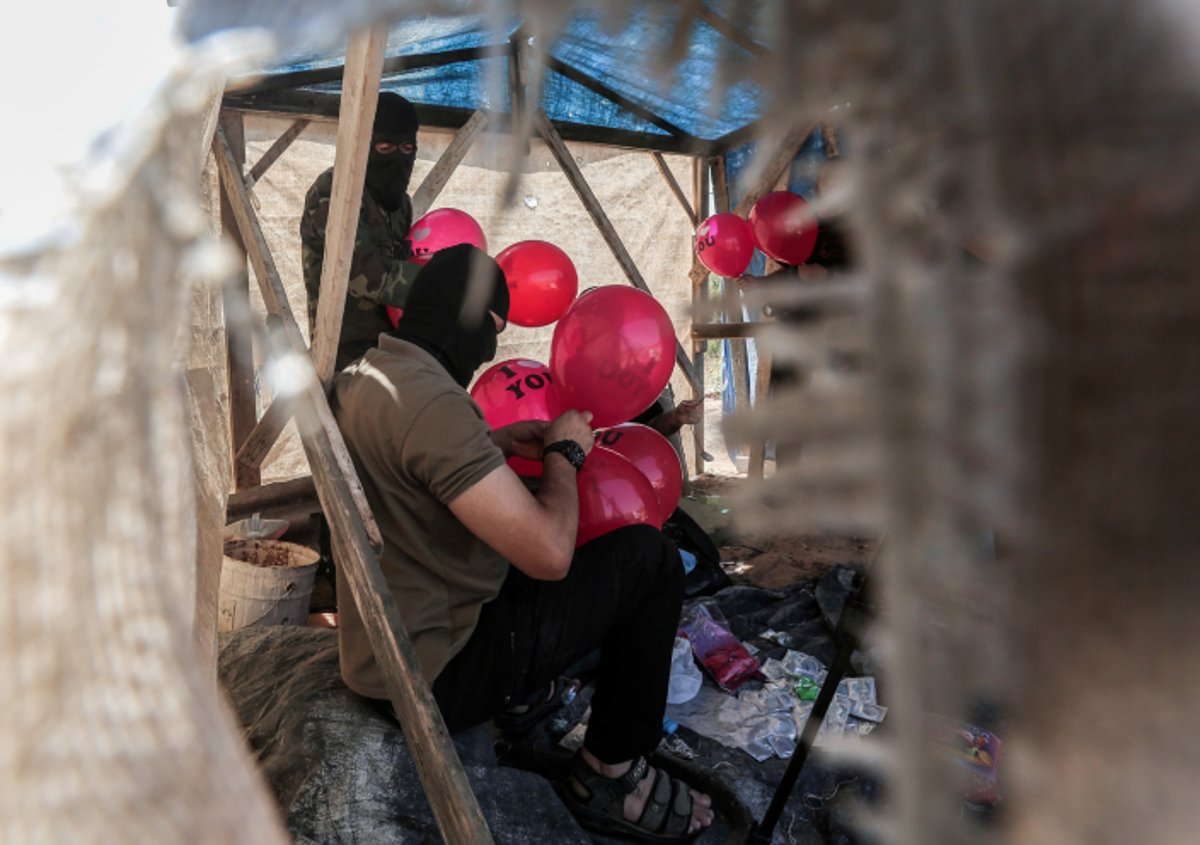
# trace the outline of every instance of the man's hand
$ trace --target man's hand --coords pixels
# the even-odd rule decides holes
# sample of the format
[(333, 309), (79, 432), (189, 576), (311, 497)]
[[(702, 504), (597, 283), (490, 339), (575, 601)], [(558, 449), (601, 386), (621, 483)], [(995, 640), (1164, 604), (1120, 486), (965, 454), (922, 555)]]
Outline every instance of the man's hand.
[(668, 437), (679, 431), (683, 425), (693, 425), (701, 420), (702, 412), (702, 399), (689, 399), (681, 402), (672, 410), (659, 415), (651, 422), (651, 426), (660, 433)]
[(507, 457), (517, 456), (540, 461), (543, 448), (546, 442), (544, 435), (549, 423), (542, 420), (522, 420), (491, 431), (491, 437), (493, 441)]
[(544, 433), (544, 441), (547, 445), (564, 439), (576, 441), (583, 449), (586, 456), (590, 452), (594, 444), (594, 434), (590, 426), (592, 412), (571, 410), (565, 412), (549, 424)]

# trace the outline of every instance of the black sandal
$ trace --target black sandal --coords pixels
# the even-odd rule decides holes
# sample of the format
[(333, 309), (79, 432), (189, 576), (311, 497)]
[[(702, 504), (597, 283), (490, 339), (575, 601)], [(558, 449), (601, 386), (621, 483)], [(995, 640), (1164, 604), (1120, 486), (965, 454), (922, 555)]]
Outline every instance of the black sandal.
[(564, 695), (575, 682), (571, 679), (560, 676), (550, 683), (548, 694), (544, 686), (538, 689), (525, 704), (513, 708), (495, 717), (494, 721), (496, 725), (507, 737), (519, 737), (530, 732), (536, 725), (565, 706)]
[[(687, 833), (692, 819), (693, 799), (689, 786), (681, 780), (673, 778), (660, 768), (655, 769), (655, 780), (642, 812), (636, 823), (624, 819), (624, 801), (627, 795), (636, 790), (650, 768), (645, 757), (636, 758), (625, 774), (617, 778), (607, 778), (597, 772), (578, 753), (572, 758), (568, 780), (562, 787), (565, 803), (583, 827), (602, 834), (628, 837), (642, 842), (675, 845), (692, 841), (704, 828)], [(576, 784), (588, 792), (586, 798), (577, 793)]]

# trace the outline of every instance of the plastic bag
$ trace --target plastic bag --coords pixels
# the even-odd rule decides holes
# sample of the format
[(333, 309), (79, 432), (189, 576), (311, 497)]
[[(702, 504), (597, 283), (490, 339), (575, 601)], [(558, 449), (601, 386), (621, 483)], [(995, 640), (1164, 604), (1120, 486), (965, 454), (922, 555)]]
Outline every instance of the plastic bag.
[(705, 605), (697, 605), (690, 619), (680, 630), (690, 643), (696, 658), (723, 690), (733, 692), (747, 680), (758, 675), (760, 668), (758, 660), (749, 654), (744, 645), (733, 636), (721, 620), (717, 620)]
[(692, 647), (689, 641), (681, 637), (676, 637), (672, 654), (667, 700), (668, 704), (679, 704), (691, 700), (698, 692), (703, 682), (703, 676), (693, 657)]

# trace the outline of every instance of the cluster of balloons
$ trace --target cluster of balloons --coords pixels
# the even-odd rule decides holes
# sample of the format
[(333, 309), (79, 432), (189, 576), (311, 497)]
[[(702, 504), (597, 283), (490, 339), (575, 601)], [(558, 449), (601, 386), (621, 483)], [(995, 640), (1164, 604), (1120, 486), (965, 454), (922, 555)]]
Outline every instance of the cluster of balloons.
[[(624, 525), (644, 523), (661, 527), (676, 507), (682, 491), (682, 465), (668, 440), (652, 428), (627, 422), (650, 406), (666, 386), (674, 366), (675, 334), (668, 314), (652, 296), (634, 288), (611, 286), (591, 289), (577, 297), (578, 279), (574, 264), (561, 248), (542, 240), (525, 240), (509, 246), (494, 257), (506, 275), (510, 297), (509, 322), (526, 328), (555, 324), (549, 366), (530, 359), (508, 359), (492, 365), (479, 376), (470, 391), (490, 427), (497, 428), (523, 420), (552, 420), (568, 409), (591, 411), (598, 441), (578, 477), (580, 512), (577, 540), (578, 546)], [(444, 207), (424, 215), (409, 231), (416, 262), (424, 264), (438, 251), (464, 242), (487, 251), (487, 240), (480, 225), (465, 211)], [(508, 463), (520, 476), (541, 476), (542, 462), (513, 456)], [(403, 312), (389, 307), (394, 326)]]
[(789, 191), (776, 191), (765, 195), (756, 202), (746, 221), (731, 212), (712, 215), (701, 223), (695, 234), (695, 249), (700, 262), (712, 272), (724, 277), (741, 276), (749, 265), (755, 248), (782, 264), (795, 265), (804, 263), (811, 255), (816, 243), (818, 223), (817, 218), (810, 205), (801, 197)]

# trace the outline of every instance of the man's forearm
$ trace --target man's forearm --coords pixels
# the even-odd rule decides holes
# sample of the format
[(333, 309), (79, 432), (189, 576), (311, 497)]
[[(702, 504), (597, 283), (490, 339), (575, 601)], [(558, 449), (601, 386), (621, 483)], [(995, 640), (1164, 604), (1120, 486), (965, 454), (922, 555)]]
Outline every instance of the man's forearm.
[(541, 483), (536, 497), (547, 519), (546, 529), (573, 551), (577, 532), (579, 511), (577, 479), (577, 471), (563, 455), (555, 453), (545, 455)]

